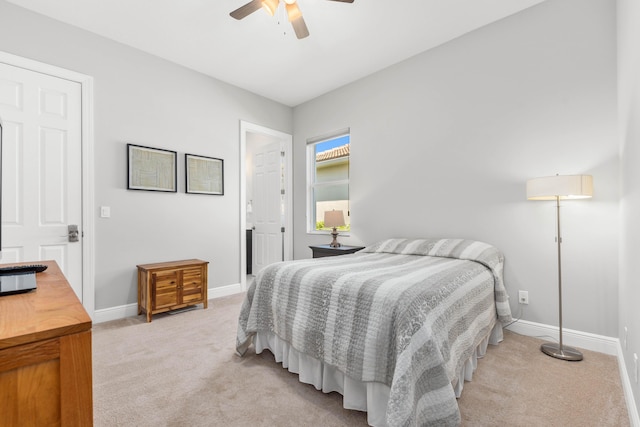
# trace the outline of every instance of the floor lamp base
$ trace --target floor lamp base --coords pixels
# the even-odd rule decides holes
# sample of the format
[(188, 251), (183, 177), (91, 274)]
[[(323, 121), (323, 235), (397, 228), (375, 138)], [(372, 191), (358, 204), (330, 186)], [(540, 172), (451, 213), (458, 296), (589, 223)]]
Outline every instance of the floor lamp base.
[(583, 360), (583, 356), (581, 352), (574, 348), (566, 346), (560, 348), (559, 344), (553, 343), (545, 343), (541, 345), (541, 351), (546, 354), (552, 357), (564, 360), (571, 361), (579, 361)]

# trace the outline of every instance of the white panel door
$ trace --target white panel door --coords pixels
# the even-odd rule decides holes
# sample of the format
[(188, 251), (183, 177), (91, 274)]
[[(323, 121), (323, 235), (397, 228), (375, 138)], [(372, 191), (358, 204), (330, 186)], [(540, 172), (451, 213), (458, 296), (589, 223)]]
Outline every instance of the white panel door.
[[(43, 260), (55, 260), (82, 302), (82, 215), (81, 88), (79, 83), (0, 63), (0, 116), (3, 120), (2, 217), (3, 237), (2, 262), (35, 262)], [(79, 233), (77, 242), (69, 242), (69, 225), (77, 225)]]
[(253, 186), (254, 246), (252, 273), (256, 274), (268, 264), (283, 260), (282, 225), (282, 217), (281, 206), (282, 194), (281, 189), (282, 163), (281, 146), (280, 141), (259, 147), (254, 154)]

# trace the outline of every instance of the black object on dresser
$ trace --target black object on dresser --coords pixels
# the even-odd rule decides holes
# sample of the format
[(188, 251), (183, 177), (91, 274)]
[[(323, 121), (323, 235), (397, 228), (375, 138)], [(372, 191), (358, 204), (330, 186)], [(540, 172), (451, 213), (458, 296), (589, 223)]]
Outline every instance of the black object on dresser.
[(332, 247), (328, 245), (317, 245), (309, 246), (313, 254), (313, 258), (317, 258), (331, 256), (336, 256), (354, 253), (365, 248), (362, 246), (348, 246), (344, 245), (337, 247)]

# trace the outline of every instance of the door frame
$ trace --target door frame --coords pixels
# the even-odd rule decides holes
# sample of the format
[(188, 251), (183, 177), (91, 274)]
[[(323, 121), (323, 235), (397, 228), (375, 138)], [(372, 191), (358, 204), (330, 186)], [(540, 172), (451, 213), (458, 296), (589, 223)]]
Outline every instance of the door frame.
[(291, 260), (293, 251), (293, 227), (292, 199), (293, 181), (292, 174), (293, 136), (289, 134), (242, 120), (240, 122), (240, 195), (239, 199), (240, 209), (240, 228), (239, 232), (240, 242), (240, 283), (242, 292), (247, 290), (246, 275), (246, 199), (246, 155), (247, 133), (255, 133), (267, 135), (278, 139), (283, 143), (285, 154), (285, 229), (283, 246), (284, 252), (284, 260)]
[(93, 320), (95, 309), (95, 290), (94, 271), (95, 267), (94, 248), (95, 243), (94, 236), (94, 167), (94, 155), (93, 100), (93, 77), (48, 64), (0, 51), (0, 62), (9, 65), (71, 81), (79, 83), (81, 87), (81, 147), (82, 153), (82, 202), (82, 222), (81, 227), (83, 243), (82, 254), (82, 304), (89, 315)]

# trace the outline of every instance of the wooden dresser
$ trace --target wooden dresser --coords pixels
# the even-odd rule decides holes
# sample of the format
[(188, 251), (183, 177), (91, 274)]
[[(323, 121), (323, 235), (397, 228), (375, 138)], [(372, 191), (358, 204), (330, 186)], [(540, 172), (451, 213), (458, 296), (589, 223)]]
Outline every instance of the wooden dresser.
[(208, 267), (208, 262), (195, 259), (166, 262), (138, 265), (138, 314), (146, 313), (147, 322), (151, 322), (153, 314), (164, 312), (202, 303), (203, 308), (207, 309)]
[(37, 263), (49, 265), (47, 270), (36, 274), (37, 289), (26, 293), (0, 297), (0, 426), (93, 426), (91, 329), (92, 321), (57, 265), (54, 261), (41, 261)]

